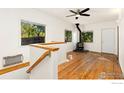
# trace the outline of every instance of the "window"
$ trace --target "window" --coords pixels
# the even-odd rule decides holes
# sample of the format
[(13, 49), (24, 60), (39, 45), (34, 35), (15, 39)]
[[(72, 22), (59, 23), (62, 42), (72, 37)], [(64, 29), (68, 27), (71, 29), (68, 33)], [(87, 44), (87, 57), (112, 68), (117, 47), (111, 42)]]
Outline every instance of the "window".
[(72, 42), (72, 31), (66, 30), (65, 31), (65, 42)]
[(27, 45), (37, 43), (45, 43), (45, 26), (40, 24), (26, 21), (22, 20), (21, 21), (21, 45)]
[(93, 41), (93, 31), (88, 31), (90, 32), (82, 32), (82, 41), (88, 43), (94, 42)]

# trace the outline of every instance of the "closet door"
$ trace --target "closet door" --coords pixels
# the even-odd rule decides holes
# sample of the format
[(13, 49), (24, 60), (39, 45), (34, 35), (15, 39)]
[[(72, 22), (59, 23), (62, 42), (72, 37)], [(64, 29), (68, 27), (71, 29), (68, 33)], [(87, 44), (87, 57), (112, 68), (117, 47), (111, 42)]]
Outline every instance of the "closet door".
[(103, 29), (101, 33), (101, 38), (102, 36), (101, 41), (102, 39), (101, 44), (101, 51), (107, 53), (113, 53), (114, 55), (115, 51), (115, 47), (116, 45), (115, 44), (116, 40), (115, 42), (116, 38), (115, 33), (115, 29)]

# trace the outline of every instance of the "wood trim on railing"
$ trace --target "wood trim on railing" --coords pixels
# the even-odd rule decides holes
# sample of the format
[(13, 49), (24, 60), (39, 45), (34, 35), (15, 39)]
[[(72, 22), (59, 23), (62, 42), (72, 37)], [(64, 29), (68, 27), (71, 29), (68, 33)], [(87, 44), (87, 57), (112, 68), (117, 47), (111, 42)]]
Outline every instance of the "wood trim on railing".
[(56, 51), (60, 48), (51, 47), (51, 46), (40, 45), (36, 44), (31, 44), (33, 45), (29, 45), (31, 46), (39, 48), (41, 48), (51, 51)]
[(42, 54), (44, 55), (41, 55), (37, 60), (26, 72), (29, 73), (43, 60), (46, 56), (50, 54), (51, 51), (56, 51), (60, 49), (58, 48), (56, 48), (51, 46), (47, 46), (47, 45), (54, 44), (63, 44), (65, 42), (52, 42), (50, 43), (43, 43), (35, 44), (31, 44), (30, 46), (38, 48), (42, 48), (48, 50)]
[(0, 75), (13, 71), (23, 68), (29, 66), (30, 63), (28, 62), (24, 62), (26, 63), (22, 63), (15, 65), (3, 68), (4, 69), (0, 69)]
[(64, 44), (66, 42), (51, 42), (47, 43), (38, 43), (42, 45), (47, 45), (58, 44)]
[(26, 72), (28, 73), (32, 72), (30, 71), (35, 68), (46, 56), (50, 54), (50, 51), (48, 49), (47, 51), (42, 54), (44, 55), (41, 55), (38, 59)]

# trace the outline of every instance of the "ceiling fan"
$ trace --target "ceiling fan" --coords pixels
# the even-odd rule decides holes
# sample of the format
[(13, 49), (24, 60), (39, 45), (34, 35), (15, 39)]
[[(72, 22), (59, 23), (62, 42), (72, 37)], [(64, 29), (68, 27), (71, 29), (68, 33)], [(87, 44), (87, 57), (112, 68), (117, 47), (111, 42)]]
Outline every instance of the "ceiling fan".
[(84, 13), (90, 10), (90, 8), (87, 8), (83, 10), (77, 9), (77, 11), (69, 10), (71, 13), (75, 13), (73, 15), (69, 15), (65, 17), (70, 17), (75, 16), (75, 19), (78, 19), (80, 15), (81, 16), (90, 16), (90, 14), (86, 14)]

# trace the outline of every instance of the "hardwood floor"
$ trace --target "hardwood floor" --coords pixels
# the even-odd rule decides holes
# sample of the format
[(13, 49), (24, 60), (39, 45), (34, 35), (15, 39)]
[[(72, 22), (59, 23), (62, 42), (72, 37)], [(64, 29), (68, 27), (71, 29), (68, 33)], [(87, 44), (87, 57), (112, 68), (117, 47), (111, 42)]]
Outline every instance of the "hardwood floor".
[(58, 68), (58, 78), (61, 79), (122, 79), (122, 72), (120, 67), (118, 63), (117, 57), (116, 56), (111, 54), (107, 54), (103, 53), (103, 54), (91, 52), (79, 53), (81, 52), (70, 52), (69, 54), (68, 52), (68, 57), (70, 57), (70, 59), (72, 55), (72, 57), (73, 58), (68, 61), (70, 62), (66, 62), (64, 63), (59, 65)]

